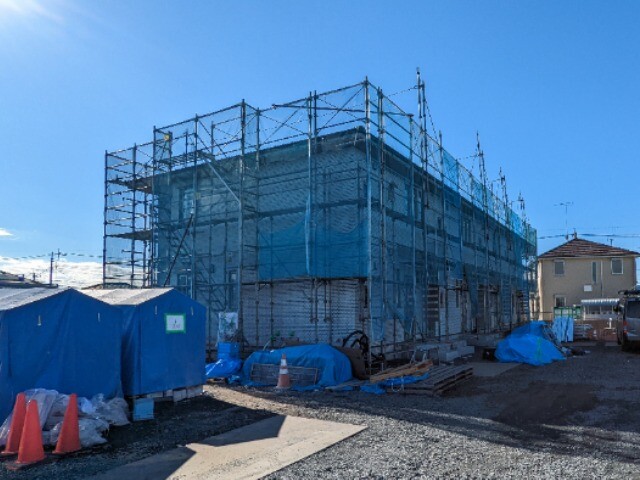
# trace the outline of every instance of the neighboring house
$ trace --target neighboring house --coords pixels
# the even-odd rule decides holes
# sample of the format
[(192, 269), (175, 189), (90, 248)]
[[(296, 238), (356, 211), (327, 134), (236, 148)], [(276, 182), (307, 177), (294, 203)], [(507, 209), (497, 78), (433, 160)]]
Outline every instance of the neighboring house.
[[(0, 271), (0, 288), (39, 288), (41, 287), (46, 288), (51, 286), (26, 278), (24, 275), (19, 275), (8, 273), (9, 272)], [(54, 287), (58, 287), (55, 284)]]
[(640, 253), (617, 247), (581, 239), (575, 236), (571, 240), (543, 254), (538, 257), (538, 306), (541, 318), (547, 320), (552, 319), (554, 308), (581, 304), (582, 300), (589, 299), (616, 298), (620, 290), (633, 288), (636, 284), (636, 259)]

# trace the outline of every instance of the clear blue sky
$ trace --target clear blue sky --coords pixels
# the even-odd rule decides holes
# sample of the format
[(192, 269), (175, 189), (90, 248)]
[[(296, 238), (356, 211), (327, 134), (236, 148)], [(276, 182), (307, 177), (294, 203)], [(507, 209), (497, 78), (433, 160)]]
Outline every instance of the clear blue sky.
[[(304, 96), (310, 90), (331, 89), (369, 78), (390, 93), (413, 85), (417, 65), (423, 69), (431, 110), (449, 151), (460, 158), (474, 153), (476, 129), (480, 132), (490, 174), (494, 179), (502, 165), (512, 200), (522, 191), (530, 219), (542, 236), (565, 233), (564, 208), (553, 205), (571, 200), (567, 223), (582, 233), (640, 233), (637, 205), (640, 122), (640, 1), (395, 1), (391, 2), (297, 1), (166, 1), (0, 0), (0, 227), (14, 235), (0, 237), (0, 256), (36, 255), (59, 248), (67, 252), (102, 253), (103, 152), (150, 140), (153, 128), (231, 104), (243, 98), (258, 107)], [(640, 250), (640, 239), (616, 239), (613, 244)], [(541, 252), (562, 242), (558, 238), (540, 241)]]

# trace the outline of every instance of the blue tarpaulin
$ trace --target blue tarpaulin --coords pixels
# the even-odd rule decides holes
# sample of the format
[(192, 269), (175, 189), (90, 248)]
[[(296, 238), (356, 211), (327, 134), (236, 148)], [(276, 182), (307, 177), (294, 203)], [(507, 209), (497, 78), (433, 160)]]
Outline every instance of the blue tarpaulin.
[(89, 292), (92, 296), (118, 308), (123, 313), (122, 360), (122, 378), (123, 388), (126, 395), (139, 395), (205, 384), (206, 340), (205, 336), (206, 310), (203, 306), (176, 290), (169, 288), (156, 288), (154, 289), (139, 289), (97, 290)]
[(33, 288), (29, 289), (0, 289), (0, 418), (4, 419), (11, 410), (17, 393), (34, 388), (52, 389), (64, 393), (76, 393), (80, 396), (89, 398), (101, 392), (107, 398), (122, 395), (120, 366), (121, 348), (121, 312), (74, 289), (62, 289)]
[(511, 334), (506, 338), (499, 342), (495, 354), (496, 358), (501, 362), (510, 362), (525, 363), (537, 366), (548, 364), (557, 360), (564, 360), (565, 358), (558, 348), (555, 343), (555, 338), (548, 325), (544, 322), (531, 322), (513, 330)]
[(242, 361), (239, 356), (240, 348), (240, 343), (220, 342), (218, 344), (218, 357), (216, 363), (210, 363), (206, 365), (206, 378), (228, 378), (238, 373), (242, 366)]
[(574, 319), (570, 317), (556, 317), (553, 322), (552, 326), (552, 330), (557, 339), (561, 342), (573, 342)]
[(376, 383), (368, 383), (360, 386), (360, 390), (367, 393), (372, 393), (378, 395), (387, 393), (384, 387), (389, 387), (393, 391), (401, 391), (404, 385), (416, 383), (425, 380), (429, 377), (430, 373), (426, 373), (419, 376), (407, 376), (392, 378)]
[(351, 365), (348, 357), (341, 352), (326, 344), (317, 344), (282, 348), (277, 350), (267, 351), (260, 351), (252, 353), (245, 361), (242, 372), (242, 384), (252, 384), (250, 376), (253, 363), (266, 364), (280, 364), (283, 352), (286, 356), (288, 366), (315, 368), (319, 370), (319, 379), (315, 387), (322, 387), (333, 386), (347, 381), (352, 378)]
[(218, 359), (215, 363), (211, 363), (207, 364), (205, 369), (207, 378), (227, 378), (237, 373), (240, 369), (242, 365), (242, 361), (238, 359)]

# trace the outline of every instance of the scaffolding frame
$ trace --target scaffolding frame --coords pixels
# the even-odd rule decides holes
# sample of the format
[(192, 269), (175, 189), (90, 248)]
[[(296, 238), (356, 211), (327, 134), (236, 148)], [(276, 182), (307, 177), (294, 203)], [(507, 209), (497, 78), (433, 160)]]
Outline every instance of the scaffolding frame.
[[(259, 110), (242, 101), (236, 105), (153, 130), (153, 141), (105, 154), (105, 187), (103, 284), (132, 287), (175, 286), (208, 306), (210, 347), (214, 348), (220, 312), (236, 312), (238, 323), (236, 339), (255, 349), (266, 345), (287, 334), (277, 329), (286, 307), (276, 312), (292, 285), (304, 292), (305, 310), (294, 310), (290, 325), (305, 324), (303, 340), (339, 342), (350, 328), (364, 330), (377, 348), (387, 351), (404, 349), (407, 343), (509, 329), (529, 318), (535, 286), (536, 232), (526, 220), (523, 200), (519, 199), (520, 213), (516, 214), (508, 200), (505, 176), (500, 173), (501, 195), (496, 194), (486, 172), (483, 153), (478, 142), (479, 180), (443, 147), (442, 134), (428, 134), (425, 86), (418, 73), (417, 84), (406, 92), (417, 96), (418, 116), (406, 112), (367, 79), (359, 83)], [(356, 298), (357, 320), (342, 326), (332, 318), (348, 290)], [(353, 255), (341, 257), (334, 251), (343, 248)], [(357, 189), (351, 198), (342, 190)], [(354, 219), (343, 229), (344, 218)], [(348, 267), (336, 266), (336, 257)]]

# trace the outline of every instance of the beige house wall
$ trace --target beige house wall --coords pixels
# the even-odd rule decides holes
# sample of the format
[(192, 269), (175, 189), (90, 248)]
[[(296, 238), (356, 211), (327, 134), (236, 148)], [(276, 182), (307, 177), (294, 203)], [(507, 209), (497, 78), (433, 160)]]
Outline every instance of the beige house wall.
[[(617, 297), (620, 290), (633, 288), (636, 284), (636, 275), (635, 256), (627, 257), (612, 257), (622, 259), (623, 265), (623, 274), (612, 274), (611, 257), (550, 258), (550, 259), (538, 259), (538, 276), (539, 308), (541, 319), (552, 320), (556, 296), (565, 296), (567, 306), (578, 305), (584, 299)], [(555, 275), (555, 261), (564, 261), (564, 275)], [(593, 282), (592, 273), (592, 262), (596, 262), (596, 283)]]

